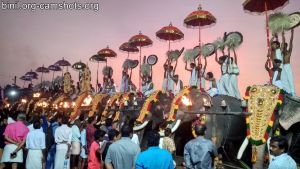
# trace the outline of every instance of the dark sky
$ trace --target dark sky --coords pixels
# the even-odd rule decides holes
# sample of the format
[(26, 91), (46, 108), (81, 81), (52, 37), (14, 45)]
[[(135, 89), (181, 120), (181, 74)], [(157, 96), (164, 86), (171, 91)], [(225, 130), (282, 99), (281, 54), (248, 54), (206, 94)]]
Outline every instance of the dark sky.
[[(267, 48), (266, 43), (265, 19), (264, 15), (253, 15), (244, 12), (242, 6), (243, 0), (205, 0), (200, 1), (184, 0), (105, 0), (98, 1), (92, 0), (90, 1), (76, 1), (83, 2), (97, 3), (99, 10), (45, 10), (37, 9), (33, 11), (25, 10), (5, 10), (3, 4), (0, 13), (0, 56), (1, 60), (0, 71), (0, 85), (3, 86), (8, 83), (12, 83), (12, 79), (15, 75), (19, 77), (28, 71), (43, 65), (48, 66), (63, 57), (73, 63), (80, 60), (88, 64), (92, 71), (92, 80), (94, 85), (96, 78), (96, 64), (88, 61), (89, 57), (108, 45), (117, 52), (118, 57), (110, 60), (108, 64), (114, 68), (114, 78), (117, 84), (120, 84), (121, 66), (127, 55), (119, 51), (119, 46), (140, 31), (151, 38), (154, 42), (152, 46), (142, 49), (142, 55), (156, 54), (160, 59), (154, 67), (154, 81), (157, 89), (161, 89), (162, 79), (162, 65), (166, 59), (167, 43), (157, 39), (154, 34), (162, 27), (167, 26), (171, 22), (185, 34), (184, 40), (170, 44), (172, 49), (179, 49), (183, 46), (187, 49), (192, 48), (198, 44), (198, 31), (194, 29), (189, 29), (183, 26), (183, 20), (188, 14), (197, 9), (200, 2), (204, 10), (208, 10), (217, 18), (217, 22), (214, 26), (202, 30), (202, 43), (212, 42), (222, 36), (224, 32), (239, 31), (244, 35), (244, 42), (237, 51), (240, 70), (239, 83), (240, 89), (243, 93), (248, 85), (257, 84), (265, 84), (268, 80), (268, 75), (264, 68)], [(297, 93), (300, 91), (300, 46), (300, 27), (296, 27), (295, 31), (294, 46), (292, 57), (292, 65), (294, 73)], [(290, 3), (281, 11), (288, 13), (300, 11), (300, 0), (290, 0)], [(184, 63), (180, 58), (177, 71), (186, 86), (188, 83), (189, 73), (184, 70)], [(212, 56), (208, 61), (208, 71), (212, 71), (218, 79), (220, 71)], [(74, 79), (78, 78), (77, 72), (69, 69)], [(133, 80), (137, 85), (137, 70), (135, 70)], [(130, 58), (138, 59), (139, 54), (132, 54)], [(41, 0), (35, 3), (50, 3), (50, 1)], [(53, 74), (44, 76), (50, 81)], [(18, 84), (22, 86), (24, 82), (17, 80)], [(4, 3), (10, 2), (15, 4), (15, 1), (4, 1)], [(22, 1), (17, 5), (21, 5), (27, 2)], [(289, 32), (286, 32), (287, 39), (289, 40)], [(63, 1), (54, 1), (61, 4)], [(71, 3), (75, 1), (64, 1)], [(33, 3), (34, 1), (26, 1)]]

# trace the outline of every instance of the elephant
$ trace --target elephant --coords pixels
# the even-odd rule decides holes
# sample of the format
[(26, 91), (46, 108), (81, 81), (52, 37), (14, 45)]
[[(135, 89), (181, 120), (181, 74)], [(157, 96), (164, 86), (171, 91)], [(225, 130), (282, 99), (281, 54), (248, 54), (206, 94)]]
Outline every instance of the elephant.
[[(252, 168), (259, 169), (264, 168), (265, 162), (264, 158), (267, 153), (268, 155), (268, 140), (274, 135), (278, 134), (279, 130), (281, 135), (285, 135), (288, 139), (291, 146), (289, 147), (290, 154), (299, 164), (299, 149), (300, 141), (296, 138), (298, 138), (300, 133), (298, 128), (300, 124), (300, 114), (299, 116), (300, 108), (300, 99), (297, 97), (293, 97), (285, 94), (284, 91), (272, 85), (254, 85), (247, 88), (246, 96), (245, 97), (248, 103), (247, 108), (250, 113), (253, 113), (246, 120), (249, 127), (247, 131), (247, 136), (241, 146), (237, 156), (238, 159), (243, 157), (243, 151), (250, 141), (252, 149), (256, 153), (252, 155), (252, 160), (254, 163)], [(269, 160), (271, 161), (272, 157), (269, 154)]]
[[(243, 108), (241, 105), (241, 100), (230, 96), (224, 95), (217, 95), (211, 98), (206, 92), (202, 92), (198, 89), (191, 87), (189, 88), (185, 88), (182, 92), (181, 90), (182, 95), (179, 94), (173, 101), (173, 107), (179, 106), (177, 112), (170, 112), (168, 118), (169, 126), (175, 134), (174, 138), (177, 149), (176, 152), (177, 155), (182, 156), (183, 154), (184, 146), (189, 140), (193, 139), (191, 124), (194, 121), (205, 116), (204, 120), (207, 127), (206, 136), (208, 138), (217, 137), (216, 145), (218, 149), (219, 153), (223, 154), (223, 161), (228, 161), (232, 162), (235, 158), (238, 150), (238, 146), (242, 143), (243, 139), (246, 135), (246, 125), (244, 117), (242, 112)], [(185, 106), (183, 98), (188, 99), (191, 103), (191, 105)], [(200, 116), (199, 113), (203, 113)], [(235, 163), (238, 165), (238, 162)]]

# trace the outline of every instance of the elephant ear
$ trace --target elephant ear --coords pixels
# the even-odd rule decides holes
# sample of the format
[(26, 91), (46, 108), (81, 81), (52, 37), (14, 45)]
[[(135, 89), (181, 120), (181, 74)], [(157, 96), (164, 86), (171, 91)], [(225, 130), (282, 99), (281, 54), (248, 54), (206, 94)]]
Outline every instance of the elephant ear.
[(282, 127), (286, 130), (287, 130), (294, 124), (298, 122), (300, 122), (300, 98), (298, 98), (291, 96), (285, 95), (284, 101), (285, 103), (283, 107), (282, 111), (279, 118), (279, 122)]

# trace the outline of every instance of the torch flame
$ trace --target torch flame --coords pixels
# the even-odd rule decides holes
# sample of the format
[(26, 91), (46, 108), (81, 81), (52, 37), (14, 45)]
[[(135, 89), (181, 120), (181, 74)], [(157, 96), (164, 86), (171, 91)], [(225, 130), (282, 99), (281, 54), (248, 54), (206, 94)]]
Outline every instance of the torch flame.
[(92, 98), (89, 94), (83, 101), (82, 105), (80, 106), (89, 106), (90, 105), (92, 101)]
[(191, 106), (192, 104), (191, 100), (187, 97), (186, 96), (182, 96), (181, 102), (186, 106)]

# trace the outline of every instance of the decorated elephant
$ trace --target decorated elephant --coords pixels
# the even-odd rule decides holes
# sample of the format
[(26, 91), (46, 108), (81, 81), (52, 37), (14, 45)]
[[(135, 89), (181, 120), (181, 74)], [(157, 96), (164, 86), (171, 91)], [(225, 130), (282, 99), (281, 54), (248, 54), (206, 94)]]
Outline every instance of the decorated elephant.
[(178, 155), (183, 155), (183, 149), (185, 144), (194, 137), (192, 133), (192, 123), (196, 120), (207, 125), (207, 130), (206, 137), (209, 138), (215, 137), (217, 141), (216, 144), (219, 149), (219, 151), (223, 156), (223, 161), (233, 161), (236, 157), (238, 151), (238, 147), (242, 142), (243, 138), (245, 137), (246, 125), (244, 118), (243, 109), (241, 105), (241, 100), (229, 96), (219, 95), (211, 97), (207, 94), (202, 92), (198, 89), (191, 87), (186, 87), (174, 98), (169, 116), (168, 118), (169, 126), (175, 134), (174, 140), (177, 148), (176, 153)]
[[(300, 117), (300, 99), (298, 98), (285, 95), (284, 91), (272, 85), (253, 85), (255, 86), (248, 87), (245, 96), (247, 103), (247, 107), (246, 111), (250, 112), (252, 114), (246, 118), (247, 128), (247, 136), (242, 144), (238, 153), (237, 158), (239, 159), (243, 156), (243, 152), (246, 147), (250, 143), (252, 150), (252, 156), (251, 160), (253, 163), (253, 168), (262, 169), (264, 165), (266, 155), (268, 155), (268, 150), (266, 146), (269, 139), (274, 135), (278, 134), (285, 135), (289, 138), (291, 146), (291, 155), (295, 158), (293, 159), (299, 160), (299, 148), (300, 143), (297, 138), (299, 135), (299, 129), (295, 129), (299, 127)], [(268, 158), (271, 160), (271, 156)]]

